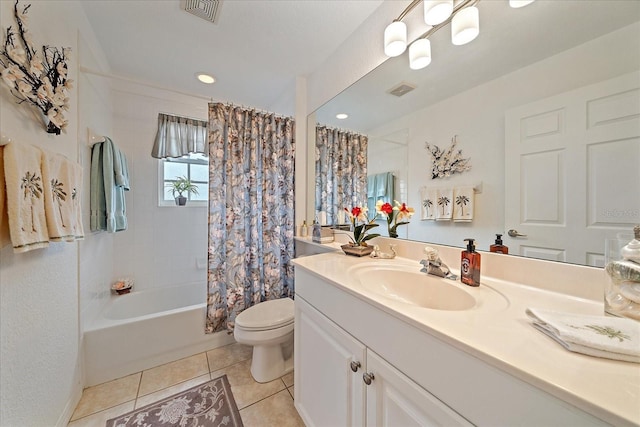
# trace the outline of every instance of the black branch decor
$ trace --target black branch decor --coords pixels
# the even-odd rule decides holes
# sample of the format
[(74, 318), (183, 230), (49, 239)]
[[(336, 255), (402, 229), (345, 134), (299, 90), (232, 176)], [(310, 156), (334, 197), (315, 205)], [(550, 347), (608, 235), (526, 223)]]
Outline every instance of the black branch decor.
[(72, 87), (72, 80), (68, 78), (68, 71), (67, 62), (70, 57), (70, 48), (58, 48), (43, 44), (41, 52), (33, 46), (32, 36), (26, 25), (28, 21), (27, 14), (31, 5), (19, 6), (19, 0), (15, 0), (14, 13), (17, 29), (12, 26), (8, 27), (5, 33), (5, 38), (0, 53), (1, 77), (12, 93), (19, 100), (18, 104), (27, 103), (38, 108), (42, 114), (48, 133), (59, 135), (61, 131), (65, 132), (68, 122), (63, 113), (69, 110), (69, 101), (68, 92)]
[(432, 175), (432, 179), (445, 178), (457, 173), (462, 173), (471, 169), (470, 158), (464, 158), (461, 149), (456, 150), (457, 140), (457, 134), (452, 139), (450, 147), (446, 151), (441, 149), (436, 145), (432, 145), (425, 141), (425, 149), (430, 152), (433, 157)]

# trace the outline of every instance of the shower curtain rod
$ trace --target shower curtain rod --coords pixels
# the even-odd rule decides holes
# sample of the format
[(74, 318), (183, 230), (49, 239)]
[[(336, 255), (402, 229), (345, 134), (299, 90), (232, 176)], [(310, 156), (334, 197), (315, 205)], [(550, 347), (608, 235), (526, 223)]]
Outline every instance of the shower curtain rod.
[(216, 104), (222, 104), (231, 107), (238, 107), (248, 111), (254, 111), (265, 114), (272, 115), (279, 118), (291, 119), (294, 120), (294, 117), (284, 115), (269, 111), (259, 108), (246, 106), (242, 104), (237, 104), (232, 102), (212, 101), (209, 103)]
[(335, 127), (319, 123), (316, 125), (316, 129), (318, 127), (322, 127), (333, 130), (337, 130), (343, 132), (360, 136), (364, 136), (367, 137), (369, 136), (365, 134), (360, 132), (346, 129), (338, 127)]

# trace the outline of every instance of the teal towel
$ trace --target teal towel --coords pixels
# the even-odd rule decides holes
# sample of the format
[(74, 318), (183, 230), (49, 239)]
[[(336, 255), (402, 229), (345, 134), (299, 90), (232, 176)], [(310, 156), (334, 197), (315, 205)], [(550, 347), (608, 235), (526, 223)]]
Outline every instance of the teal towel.
[(127, 229), (126, 206), (124, 192), (130, 188), (127, 162), (126, 157), (115, 145), (110, 138), (105, 138), (105, 142), (95, 144), (92, 151), (91, 180), (91, 193), (90, 198), (91, 208), (90, 225), (92, 231), (105, 230), (109, 232), (115, 232)]

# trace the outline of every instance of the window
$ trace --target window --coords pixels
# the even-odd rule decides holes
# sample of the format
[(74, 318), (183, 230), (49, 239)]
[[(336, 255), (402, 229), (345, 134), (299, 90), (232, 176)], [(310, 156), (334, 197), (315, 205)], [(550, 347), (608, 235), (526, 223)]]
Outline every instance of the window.
[(167, 158), (160, 161), (159, 172), (159, 181), (161, 185), (159, 189), (159, 206), (171, 206), (175, 205), (174, 197), (171, 190), (166, 186), (174, 182), (177, 177), (185, 176), (190, 179), (192, 183), (196, 185), (198, 189), (198, 194), (183, 194), (189, 201), (186, 206), (206, 206), (208, 199), (208, 157), (201, 153), (193, 153), (179, 158)]

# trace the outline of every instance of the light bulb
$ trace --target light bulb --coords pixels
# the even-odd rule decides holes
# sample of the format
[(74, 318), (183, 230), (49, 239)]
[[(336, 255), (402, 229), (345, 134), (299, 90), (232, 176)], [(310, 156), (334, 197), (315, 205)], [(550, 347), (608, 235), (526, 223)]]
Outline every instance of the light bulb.
[(452, 43), (455, 45), (463, 45), (475, 39), (479, 33), (479, 11), (474, 5), (463, 9), (456, 13), (451, 21), (452, 39)]
[(424, 18), (425, 22), (429, 25), (434, 26), (443, 22), (450, 16), (453, 10), (453, 0), (424, 0)]
[(431, 47), (429, 39), (418, 39), (409, 46), (409, 50), (410, 68), (414, 70), (422, 69), (427, 66), (431, 63)]
[(384, 51), (387, 56), (392, 57), (399, 56), (406, 50), (407, 42), (407, 31), (406, 24), (401, 21), (394, 21), (385, 28), (384, 35)]
[(523, 7), (533, 2), (535, 0), (509, 0), (509, 5), (513, 8), (518, 8)]

